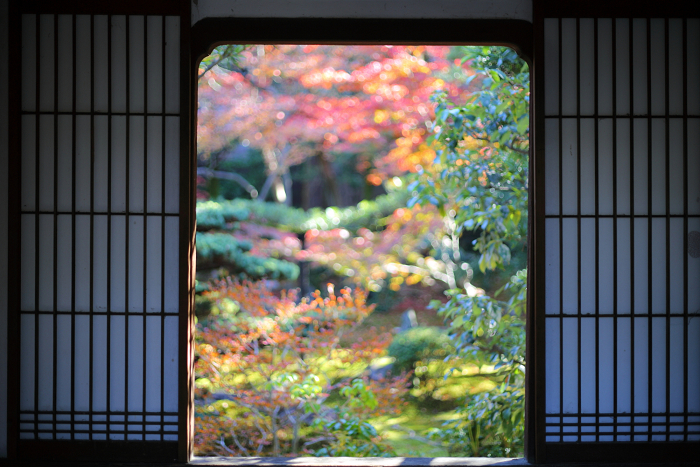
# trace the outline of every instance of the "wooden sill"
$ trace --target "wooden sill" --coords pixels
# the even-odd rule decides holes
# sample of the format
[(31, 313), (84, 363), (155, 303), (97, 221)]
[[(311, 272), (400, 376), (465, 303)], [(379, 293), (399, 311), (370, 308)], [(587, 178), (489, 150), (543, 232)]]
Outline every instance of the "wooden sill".
[(412, 466), (416, 467), (441, 466), (471, 466), (475, 467), (484, 466), (523, 466), (530, 465), (524, 458), (496, 458), (474, 457), (452, 457), (418, 458), (395, 457), (385, 458), (319, 457), (280, 458), (268, 457), (240, 457), (236, 458), (222, 457), (194, 457), (189, 465), (214, 467), (218, 466), (225, 467), (235, 466), (239, 467), (252, 466), (320, 467), (391, 467)]

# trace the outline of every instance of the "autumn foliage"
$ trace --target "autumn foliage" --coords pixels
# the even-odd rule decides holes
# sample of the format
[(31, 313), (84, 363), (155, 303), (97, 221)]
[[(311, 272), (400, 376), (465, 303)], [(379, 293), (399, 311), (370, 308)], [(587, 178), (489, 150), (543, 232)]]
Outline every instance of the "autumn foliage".
[(206, 72), (204, 64), (200, 66), (198, 125), (197, 133), (200, 164), (215, 165), (214, 159), (235, 142), (261, 150), (269, 177), (279, 177), (291, 167), (315, 156), (329, 163), (338, 153), (351, 153), (357, 157), (356, 169), (372, 185), (381, 185), (387, 178), (415, 171), (431, 163), (436, 154), (426, 142), (434, 115), (434, 105), (429, 99), (438, 90), (459, 101), (469, 87), (471, 70), (448, 60), (449, 46), (377, 46), (257, 45), (243, 50), (235, 63), (224, 69), (220, 66)]
[[(311, 299), (299, 299), (294, 291), (284, 291), (278, 296), (270, 292), (263, 282), (241, 282), (226, 280), (211, 292), (220, 300), (236, 304), (234, 310), (197, 324), (196, 401), (198, 406), (195, 447), (199, 455), (255, 455), (290, 456), (316, 453), (321, 450), (342, 452), (353, 447), (367, 449), (367, 453), (355, 452), (347, 455), (381, 455), (390, 452), (370, 425), (364, 421), (367, 417), (399, 413), (404, 403), (402, 397), (407, 391), (407, 375), (394, 376), (388, 380), (370, 381), (365, 371), (372, 360), (385, 352), (393, 337), (388, 331), (373, 329), (350, 343), (343, 343), (343, 336), (354, 329), (373, 309), (367, 304), (364, 290), (344, 288), (337, 295), (330, 285), (326, 297), (316, 290)], [(357, 421), (357, 430), (348, 429), (347, 423)]]

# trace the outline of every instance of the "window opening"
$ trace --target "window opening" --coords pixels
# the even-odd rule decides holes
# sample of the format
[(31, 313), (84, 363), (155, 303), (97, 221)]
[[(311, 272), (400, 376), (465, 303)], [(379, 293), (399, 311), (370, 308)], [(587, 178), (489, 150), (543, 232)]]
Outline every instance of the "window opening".
[(523, 449), (526, 262), (529, 125), (529, 75), (527, 66), (512, 49), (501, 47), (254, 45), (222, 45), (201, 62), (198, 75), (197, 264), (195, 391), (195, 456), (393, 456), (412, 457), (475, 456), (521, 457)]

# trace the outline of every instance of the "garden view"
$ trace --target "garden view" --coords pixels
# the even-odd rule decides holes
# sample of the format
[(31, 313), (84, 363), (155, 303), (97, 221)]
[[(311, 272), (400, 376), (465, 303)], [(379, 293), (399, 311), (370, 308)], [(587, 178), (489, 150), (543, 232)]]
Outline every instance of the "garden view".
[(249, 45), (219, 45), (199, 66), (197, 226), (195, 453), (200, 456), (402, 456), (409, 457), (470, 456), (514, 457), (523, 455), (524, 413), (526, 260), (529, 132), (529, 70), (513, 50), (501, 47)]

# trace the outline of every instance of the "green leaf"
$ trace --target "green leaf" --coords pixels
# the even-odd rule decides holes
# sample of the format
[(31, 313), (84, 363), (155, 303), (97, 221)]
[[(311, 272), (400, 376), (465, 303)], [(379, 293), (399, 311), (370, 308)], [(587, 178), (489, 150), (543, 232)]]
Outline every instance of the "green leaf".
[(517, 127), (517, 132), (524, 135), (529, 127), (529, 117), (527, 116), (523, 116), (518, 122)]

